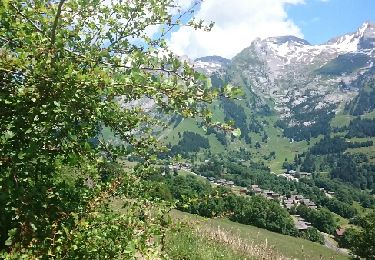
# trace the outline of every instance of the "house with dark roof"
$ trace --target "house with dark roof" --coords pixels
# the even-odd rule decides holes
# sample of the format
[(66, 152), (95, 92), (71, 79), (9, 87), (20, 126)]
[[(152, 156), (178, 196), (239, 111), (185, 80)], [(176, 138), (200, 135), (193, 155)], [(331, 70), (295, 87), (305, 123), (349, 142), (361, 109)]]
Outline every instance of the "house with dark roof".
[(247, 194), (248, 193), (248, 189), (246, 188), (241, 188), (240, 191), (241, 194)]
[(262, 189), (258, 187), (260, 186), (256, 185), (250, 185), (249, 188), (250, 191), (252, 191), (257, 194), (262, 193)]
[(295, 226), (297, 230), (302, 231), (307, 230), (310, 226), (311, 228), (311, 223), (304, 221), (306, 220), (298, 215), (293, 215), (294, 218), (293, 218)]
[(343, 237), (344, 234), (346, 229), (344, 228), (338, 228), (340, 229), (336, 229), (335, 233), (335, 237), (338, 239), (341, 239), (339, 238)]
[(234, 182), (232, 181), (226, 181), (225, 185), (230, 186), (230, 187), (234, 186)]
[(210, 182), (214, 182), (215, 180), (215, 178), (213, 177), (209, 177), (207, 178)]
[(273, 192), (271, 195), (272, 198), (278, 200), (282, 197), (281, 196), (279, 193)]
[(290, 209), (295, 205), (291, 203), (285, 203), (285, 208), (289, 210)]
[(300, 172), (299, 174), (300, 178), (306, 177), (305, 178), (311, 177), (312, 174), (307, 172)]
[(217, 181), (216, 179), (216, 184), (221, 185), (225, 185), (226, 184), (226, 180), (224, 179), (218, 179)]

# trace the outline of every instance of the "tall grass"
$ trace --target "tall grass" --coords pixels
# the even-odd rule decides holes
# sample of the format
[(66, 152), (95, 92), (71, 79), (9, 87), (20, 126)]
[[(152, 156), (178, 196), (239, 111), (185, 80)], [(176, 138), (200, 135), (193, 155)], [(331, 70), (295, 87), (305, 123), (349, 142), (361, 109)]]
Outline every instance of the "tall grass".
[(167, 237), (166, 245), (165, 247), (167, 255), (172, 259), (191, 259), (196, 260), (200, 259), (204, 260), (219, 259), (262, 259), (266, 260), (271, 259), (279, 259), (277, 260), (290, 259), (278, 252), (275, 248), (268, 244), (267, 240), (257, 243), (245, 241), (239, 237), (219, 227), (210, 227), (202, 225), (197, 222), (185, 222), (183, 227), (170, 232)]
[[(181, 228), (170, 232), (167, 237), (168, 243), (167, 244), (168, 253), (172, 259), (200, 259), (204, 260), (213, 259), (301, 259), (307, 260), (334, 259), (348, 259), (348, 257), (319, 244), (299, 238), (284, 235), (247, 225), (232, 222), (226, 219), (219, 218), (215, 219), (208, 219), (195, 215), (182, 212), (176, 210), (172, 210), (171, 215), (174, 225), (180, 227), (178, 223), (183, 223)], [(170, 254), (172, 249), (173, 254)]]
[(219, 243), (235, 251), (242, 255), (250, 258), (261, 259), (276, 259), (281, 260), (290, 258), (284, 256), (279, 252), (275, 248), (269, 244), (267, 239), (264, 241), (260, 241), (257, 243), (245, 241), (239, 237), (227, 231), (222, 229), (218, 226), (216, 230), (211, 228), (210, 229), (203, 227), (197, 227), (196, 232), (204, 236), (210, 241), (214, 243)]

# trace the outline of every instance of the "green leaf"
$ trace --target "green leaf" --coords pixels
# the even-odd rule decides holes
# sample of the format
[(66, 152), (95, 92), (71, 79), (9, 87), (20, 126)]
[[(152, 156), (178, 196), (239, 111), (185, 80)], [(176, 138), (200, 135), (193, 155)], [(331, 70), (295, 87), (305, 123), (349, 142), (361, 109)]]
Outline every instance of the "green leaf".
[(241, 132), (240, 128), (236, 128), (236, 129), (232, 131), (233, 136), (238, 137), (242, 136), (241, 135)]
[(26, 154), (24, 152), (20, 152), (17, 157), (18, 157), (18, 159), (22, 160), (22, 158), (23, 160)]

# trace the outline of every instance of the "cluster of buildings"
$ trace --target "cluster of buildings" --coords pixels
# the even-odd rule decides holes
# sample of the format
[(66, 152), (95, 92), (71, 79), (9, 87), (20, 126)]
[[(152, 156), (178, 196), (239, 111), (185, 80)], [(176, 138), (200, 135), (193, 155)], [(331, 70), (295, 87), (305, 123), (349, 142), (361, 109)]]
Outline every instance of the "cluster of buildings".
[[(317, 205), (312, 201), (299, 194), (289, 196), (289, 197), (280, 194), (271, 190), (265, 190), (261, 189), (258, 185), (251, 185), (248, 187), (240, 187), (240, 194), (248, 194), (251, 192), (257, 195), (259, 195), (271, 200), (271, 199), (279, 201), (281, 206), (289, 210), (293, 207), (300, 205), (304, 205), (311, 209), (318, 209)], [(292, 215), (296, 229), (302, 231), (306, 230), (311, 227), (311, 223), (308, 222), (304, 219), (298, 215)], [(278, 176), (286, 176), (292, 180), (298, 181), (299, 178), (305, 177), (309, 177), (312, 175), (310, 173), (298, 172), (292, 170)], [(234, 182), (229, 180), (223, 179), (217, 179), (214, 177), (206, 177), (202, 176), (212, 183), (219, 186), (234, 187)], [(173, 167), (179, 167), (179, 169), (190, 168), (190, 165), (186, 164), (178, 164)], [(324, 192), (330, 196), (333, 193), (320, 189)]]
[(298, 172), (294, 170), (285, 170), (285, 172), (281, 174), (277, 175), (284, 178), (285, 178), (290, 181), (294, 181), (298, 182), (300, 178), (307, 178), (311, 177), (312, 174), (307, 172)]
[[(317, 209), (318, 207), (314, 202), (300, 194), (292, 195), (288, 197), (280, 194), (271, 190), (265, 190), (261, 189), (258, 185), (251, 185), (248, 187), (240, 187), (240, 193), (245, 194), (254, 193), (254, 194), (262, 196), (267, 199), (279, 201), (281, 206), (289, 210), (299, 205), (304, 205), (311, 209)], [(296, 181), (298, 182), (300, 178), (309, 178), (313, 174), (306, 172), (299, 172), (292, 170), (288, 170), (283, 173), (277, 176), (283, 177), (291, 181)], [(302, 231), (306, 230), (311, 227), (311, 223), (308, 222), (303, 218), (298, 215), (292, 215), (296, 229)], [(232, 181), (221, 178), (222, 179), (217, 179), (214, 177), (209, 177), (201, 176), (203, 177), (213, 184), (220, 186), (233, 187), (235, 183)], [(177, 163), (179, 164), (170, 165), (169, 168), (171, 169), (182, 170), (180, 169), (190, 170), (192, 166), (188, 163)], [(324, 192), (327, 197), (332, 198), (334, 193), (321, 188), (320, 190)], [(341, 237), (345, 230), (341, 229), (336, 230), (337, 237)], [(270, 173), (275, 174), (274, 171)]]
[[(285, 178), (289, 181), (294, 181), (298, 182), (300, 178), (309, 178), (313, 175), (311, 173), (305, 172), (298, 172), (294, 170), (285, 170), (285, 172), (281, 174), (278, 174), (277, 176)], [(333, 198), (334, 192), (325, 190), (324, 188), (320, 188), (320, 190), (324, 192), (325, 195), (329, 198)], [(274, 174), (276, 173), (272, 172), (270, 172)]]
[(192, 164), (186, 163), (175, 163), (177, 164), (169, 165), (169, 169), (172, 170), (190, 170), (192, 166), (190, 165)]
[(289, 198), (285, 198), (282, 202), (284, 207), (288, 209), (291, 209), (293, 206), (304, 205), (311, 209), (317, 209), (317, 205), (312, 201), (309, 199), (303, 197), (303, 195), (291, 195)]
[(224, 179), (216, 179), (213, 177), (209, 177), (206, 179), (210, 181), (210, 182), (215, 184), (221, 186), (233, 187), (235, 182), (231, 181)]
[(304, 205), (312, 209), (317, 209), (317, 205), (312, 201), (309, 199), (304, 198), (303, 195), (292, 195), (289, 197), (284, 196), (278, 193), (271, 190), (263, 190), (257, 185), (252, 185), (249, 187), (251, 191), (268, 199), (272, 199), (280, 201), (280, 205), (287, 209), (291, 209), (293, 206)]
[(300, 217), (300, 215), (292, 215), (296, 229), (298, 229), (300, 231), (307, 230), (308, 228), (312, 227), (311, 223), (306, 221), (304, 218)]
[(289, 181), (294, 181), (298, 182), (299, 180), (299, 179), (294, 177), (294, 176), (286, 174), (287, 173), (284, 173), (280, 174), (277, 176), (285, 178)]
[(333, 198), (334, 194), (334, 192), (325, 190), (324, 188), (320, 188), (321, 191), (324, 192), (325, 196), (327, 196), (329, 198)]
[(271, 190), (263, 190), (257, 185), (252, 185), (249, 187), (250, 191), (251, 191), (268, 199), (270, 199), (281, 200), (283, 196), (278, 193)]
[[(317, 205), (312, 201), (309, 199), (304, 198), (303, 195), (292, 195), (289, 197), (284, 196), (270, 190), (263, 190), (257, 185), (250, 185), (249, 190), (268, 199), (274, 199), (279, 201), (281, 206), (289, 210), (294, 206), (302, 205), (306, 205), (308, 207), (312, 209), (317, 209)], [(311, 227), (311, 223), (310, 223), (306, 221), (298, 215), (292, 215), (293, 217), (294, 223), (296, 228), (301, 231), (306, 230), (310, 227)]]

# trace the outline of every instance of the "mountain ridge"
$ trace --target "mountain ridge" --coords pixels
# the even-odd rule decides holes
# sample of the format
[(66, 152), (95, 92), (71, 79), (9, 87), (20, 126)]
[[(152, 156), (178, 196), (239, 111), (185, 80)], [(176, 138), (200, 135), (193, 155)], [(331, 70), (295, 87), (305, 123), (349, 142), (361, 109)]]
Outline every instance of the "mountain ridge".
[[(318, 44), (312, 45), (307, 40), (291, 35), (277, 36), (269, 37), (262, 39), (258, 38), (251, 42), (249, 46), (244, 49), (246, 49), (254, 44), (265, 43), (280, 45), (294, 43), (294, 45), (305, 46), (310, 46), (318, 50), (321, 49), (329, 51), (335, 51), (339, 54), (350, 52), (356, 52), (362, 50), (371, 50), (370, 54), (375, 54), (374, 48), (375, 46), (375, 23), (367, 21), (360, 26), (356, 32), (349, 33), (332, 38), (326, 42), (322, 44)], [(214, 62), (219, 60), (232, 61), (236, 56), (231, 59), (227, 59), (217, 55), (211, 56), (205, 56), (197, 58), (193, 61), (195, 62), (199, 61), (204, 62)]]
[[(217, 56), (202, 57), (190, 62), (196, 69), (208, 75), (214, 87), (221, 87), (227, 84), (241, 87), (245, 96), (239, 100), (219, 100), (213, 106), (214, 121), (235, 121), (235, 127), (241, 129), (241, 140), (237, 141), (224, 136), (211, 129), (208, 134), (210, 143), (217, 151), (244, 148), (262, 154), (267, 158), (269, 152), (277, 150), (277, 168), (281, 167), (281, 153), (290, 154), (290, 149), (295, 149), (292, 142), (297, 142), (297, 147), (307, 147), (301, 142), (306, 142), (323, 135), (329, 135), (333, 130), (331, 125), (333, 121), (338, 122), (343, 118), (351, 119), (354, 115), (359, 116), (371, 114), (375, 108), (370, 101), (375, 94), (375, 48), (365, 49), (352, 49), (353, 43), (347, 48), (338, 45), (348, 43), (346, 41), (327, 44), (313, 45), (304, 40), (294, 36), (282, 36), (255, 40), (248, 46), (230, 60)], [(370, 43), (375, 36), (373, 30), (373, 24), (365, 23), (354, 33), (349, 33), (336, 38), (339, 39), (355, 39), (358, 44), (364, 36)], [(193, 128), (191, 122), (182, 121), (177, 131), (192, 131), (201, 135), (208, 135), (198, 126)], [(283, 143), (284, 149), (279, 149), (268, 141)], [(178, 139), (172, 130), (171, 135)], [(263, 150), (262, 146), (269, 147)]]
[[(323, 100), (315, 103), (313, 107), (318, 109), (332, 105), (339, 107), (341, 103), (349, 102), (360, 90), (352, 83), (374, 66), (375, 48), (363, 49), (359, 43), (367, 41), (367, 47), (375, 41), (375, 28), (374, 24), (366, 22), (354, 33), (349, 33), (335, 38), (325, 44), (313, 45), (302, 39), (292, 36), (270, 37), (262, 40), (256, 39), (246, 48), (230, 60), (225, 66), (221, 63), (215, 63), (219, 58), (211, 59), (208, 64), (205, 57), (198, 58), (200, 70), (205, 72), (209, 75), (227, 69), (227, 75), (239, 74), (229, 79), (230, 83), (238, 85), (245, 85), (262, 98), (271, 100), (276, 103), (274, 108), (286, 118), (291, 116), (291, 110), (296, 106), (306, 101), (309, 97), (323, 96)], [(343, 82), (346, 88), (341, 88)], [(209, 71), (205, 69), (209, 67)]]

